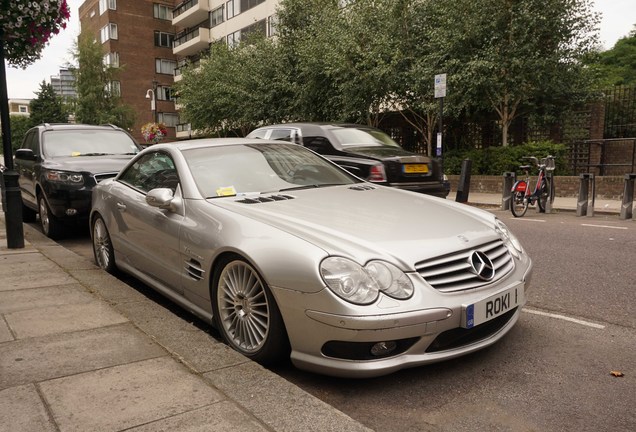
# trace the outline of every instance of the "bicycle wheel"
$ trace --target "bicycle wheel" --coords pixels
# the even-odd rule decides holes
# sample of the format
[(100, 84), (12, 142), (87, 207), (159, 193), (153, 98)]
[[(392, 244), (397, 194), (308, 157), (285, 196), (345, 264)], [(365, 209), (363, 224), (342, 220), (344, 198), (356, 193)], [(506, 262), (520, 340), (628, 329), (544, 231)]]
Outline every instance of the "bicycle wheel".
[(528, 208), (528, 201), (525, 197), (525, 192), (516, 191), (512, 193), (510, 207), (513, 216), (518, 217), (522, 217), (526, 212)]
[(540, 212), (543, 213), (545, 212), (547, 203), (550, 198), (550, 183), (544, 178), (542, 180), (538, 190), (539, 192), (537, 202)]

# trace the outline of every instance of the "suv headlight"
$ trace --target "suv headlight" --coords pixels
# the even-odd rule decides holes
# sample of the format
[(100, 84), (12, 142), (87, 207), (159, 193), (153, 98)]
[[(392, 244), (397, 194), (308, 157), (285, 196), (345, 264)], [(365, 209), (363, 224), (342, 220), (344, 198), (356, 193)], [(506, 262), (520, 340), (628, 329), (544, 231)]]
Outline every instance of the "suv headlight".
[(397, 299), (407, 299), (411, 297), (414, 289), (411, 281), (405, 273), (390, 263), (382, 261), (369, 261), (364, 267), (353, 261), (342, 257), (328, 257), (320, 265), (320, 273), (327, 286), (338, 296), (349, 302), (362, 305), (373, 303), (378, 297), (380, 292)]
[(72, 185), (79, 186), (83, 185), (84, 181), (83, 174), (76, 172), (60, 171), (52, 170), (48, 170), (45, 172), (45, 176), (48, 181)]
[(514, 234), (512, 234), (506, 225), (500, 220), (496, 218), (495, 223), (496, 226), (495, 229), (502, 238), (515, 257), (519, 257), (524, 252), (523, 248), (521, 244)]

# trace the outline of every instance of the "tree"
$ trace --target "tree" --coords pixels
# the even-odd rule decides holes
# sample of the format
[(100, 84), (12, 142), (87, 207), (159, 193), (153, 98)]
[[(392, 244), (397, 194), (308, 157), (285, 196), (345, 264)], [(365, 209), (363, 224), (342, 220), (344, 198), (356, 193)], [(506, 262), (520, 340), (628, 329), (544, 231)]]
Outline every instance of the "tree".
[(43, 123), (66, 123), (68, 120), (68, 116), (65, 111), (63, 103), (60, 97), (55, 92), (51, 84), (47, 84), (43, 80), (40, 84), (40, 89), (36, 94), (36, 98), (30, 102), (30, 124), (33, 126)]
[(79, 36), (73, 51), (73, 55), (78, 67), (73, 68), (77, 93), (76, 112), (76, 120), (81, 123), (96, 124), (112, 123), (126, 129), (130, 128), (134, 123), (134, 109), (121, 103), (117, 88), (112, 84), (117, 80), (118, 68), (107, 66), (103, 64), (103, 49), (101, 45), (90, 31), (83, 31)]
[(591, 82), (591, 77), (582, 60), (596, 47), (598, 15), (592, 12), (589, 0), (484, 0), (477, 2), (470, 0), (456, 0), (452, 2), (430, 2), (435, 15), (444, 17), (446, 25), (438, 25), (434, 34), (431, 55), (449, 72), (449, 89), (462, 95), (461, 108), (473, 111), (491, 110), (496, 113), (501, 125), (503, 146), (508, 145), (508, 131), (512, 121), (523, 113), (536, 111), (543, 115), (553, 117), (581, 101)]
[(618, 40), (612, 49), (602, 52), (600, 52), (594, 66), (598, 72), (602, 85), (606, 87), (614, 85), (632, 85), (636, 84), (636, 24), (633, 30), (626, 36)]

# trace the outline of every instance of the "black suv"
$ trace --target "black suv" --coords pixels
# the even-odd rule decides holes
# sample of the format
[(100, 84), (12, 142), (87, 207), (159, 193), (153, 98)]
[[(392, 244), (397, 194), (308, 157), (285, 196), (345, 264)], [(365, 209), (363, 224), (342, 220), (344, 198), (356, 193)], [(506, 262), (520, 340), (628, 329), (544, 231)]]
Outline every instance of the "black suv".
[(246, 136), (250, 138), (257, 138), (288, 141), (302, 145), (324, 156), (359, 177), (371, 182), (398, 188), (432, 195), (444, 198), (448, 195), (450, 188), (443, 175), (438, 161), (423, 155), (412, 153), (404, 149), (381, 130), (372, 127), (354, 124), (322, 123), (289, 123), (258, 128)]
[(19, 174), (19, 183), (23, 205), (23, 219), (27, 222), (34, 222), (38, 213), (43, 232), (53, 239), (61, 237), (67, 224), (87, 220), (91, 207), (91, 195), (93, 187), (101, 180), (115, 176), (119, 171), (141, 148), (127, 132), (120, 128), (110, 125), (97, 126), (77, 124), (44, 124), (31, 128), (26, 134), (21, 148), (16, 151), (14, 162), (16, 170)]

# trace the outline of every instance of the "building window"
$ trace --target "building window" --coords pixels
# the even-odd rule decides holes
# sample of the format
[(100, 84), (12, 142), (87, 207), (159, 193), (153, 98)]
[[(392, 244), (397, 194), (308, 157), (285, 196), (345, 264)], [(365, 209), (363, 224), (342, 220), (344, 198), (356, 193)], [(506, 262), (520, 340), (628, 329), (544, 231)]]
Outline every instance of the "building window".
[(158, 118), (158, 122), (164, 123), (167, 127), (176, 127), (179, 122), (179, 117), (177, 113), (167, 113), (161, 112), (157, 114)]
[(173, 91), (171, 87), (165, 86), (158, 86), (156, 90), (156, 94), (157, 100), (170, 101), (175, 99), (174, 91)]
[(18, 107), (18, 111), (21, 113), (28, 113), (28, 106), (24, 105), (19, 105)]
[(99, 10), (101, 16), (107, 9), (116, 10), (116, 0), (99, 0)]
[(110, 81), (107, 85), (106, 90), (113, 96), (120, 97), (121, 95), (121, 86), (120, 81)]
[(174, 36), (173, 34), (158, 31), (154, 31), (154, 42), (155, 46), (160, 47), (166, 47), (171, 48), (173, 44)]
[(240, 4), (240, 0), (230, 0), (226, 2), (226, 19), (228, 20), (237, 15), (241, 13)]
[(231, 48), (239, 44), (240, 40), (241, 32), (240, 30), (227, 35), (227, 46)]
[(257, 33), (265, 36), (267, 29), (267, 24), (265, 19), (264, 19), (241, 29), (241, 38), (247, 38), (249, 34), (253, 33)]
[(165, 5), (155, 3), (153, 6), (154, 8), (154, 18), (166, 20), (172, 20), (172, 9)]
[(267, 22), (267, 36), (270, 37), (275, 36), (277, 33), (277, 29), (278, 19), (277, 15), (272, 15), (268, 17)]
[(111, 52), (106, 54), (105, 54), (103, 58), (103, 64), (108, 67), (114, 68), (118, 68), (120, 64), (119, 63), (119, 53), (115, 52)]
[(264, 2), (266, 0), (240, 0), (240, 12), (244, 12)]
[(156, 73), (163, 74), (174, 74), (174, 71), (177, 66), (177, 62), (173, 60), (163, 59), (156, 59)]
[(118, 39), (117, 24), (113, 23), (109, 23), (100, 30), (101, 43), (104, 43), (110, 39), (114, 39), (114, 40)]
[(221, 6), (216, 9), (210, 12), (210, 28), (212, 28), (220, 24), (224, 21), (223, 16), (224, 10), (223, 6)]

